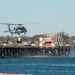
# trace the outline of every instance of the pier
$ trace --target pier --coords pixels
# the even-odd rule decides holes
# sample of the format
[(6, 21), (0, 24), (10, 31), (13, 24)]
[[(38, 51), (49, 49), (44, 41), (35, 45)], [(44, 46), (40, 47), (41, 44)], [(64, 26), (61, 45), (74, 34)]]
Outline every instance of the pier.
[(61, 57), (65, 56), (69, 56), (70, 55), (71, 47), (72, 46), (66, 46), (52, 47), (45, 47), (41, 46), (43, 47), (37, 46), (0, 46), (0, 58), (9, 58), (22, 57), (27, 57), (36, 56), (34, 57), (39, 56), (50, 56), (48, 57), (55, 56), (63, 56)]

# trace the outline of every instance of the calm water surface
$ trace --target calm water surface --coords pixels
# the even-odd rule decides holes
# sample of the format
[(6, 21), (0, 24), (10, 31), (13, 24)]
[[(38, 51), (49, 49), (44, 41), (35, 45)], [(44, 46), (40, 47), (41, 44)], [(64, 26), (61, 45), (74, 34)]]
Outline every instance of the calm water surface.
[(74, 58), (75, 51), (74, 50), (72, 51), (73, 53), (71, 56), (73, 57), (42, 57), (38, 58), (40, 57), (34, 57), (36, 58), (32, 57), (28, 58), (30, 57), (25, 58), (27, 57), (23, 58), (14, 58), (0, 59), (0, 73), (13, 73), (11, 74), (16, 73), (24, 74), (39, 75), (75, 75), (75, 56)]

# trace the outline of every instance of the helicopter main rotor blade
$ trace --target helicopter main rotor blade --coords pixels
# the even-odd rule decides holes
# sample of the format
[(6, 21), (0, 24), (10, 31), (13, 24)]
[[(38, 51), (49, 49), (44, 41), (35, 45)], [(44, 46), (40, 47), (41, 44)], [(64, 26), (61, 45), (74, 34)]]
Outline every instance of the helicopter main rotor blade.
[(0, 23), (0, 24), (7, 25), (10, 23)]
[(32, 22), (25, 22), (27, 23), (22, 23), (27, 25), (30, 24), (40, 24), (40, 22), (30, 23)]
[(0, 23), (0, 24), (7, 25), (14, 25), (16, 24), (6, 23)]
[(0, 23), (0, 24), (5, 25), (24, 25), (22, 24), (18, 24), (6, 23)]

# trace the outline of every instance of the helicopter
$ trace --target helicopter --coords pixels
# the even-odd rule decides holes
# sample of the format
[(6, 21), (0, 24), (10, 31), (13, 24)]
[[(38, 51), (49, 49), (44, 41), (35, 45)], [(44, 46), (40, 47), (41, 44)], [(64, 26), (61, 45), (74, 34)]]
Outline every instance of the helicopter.
[[(27, 30), (23, 25), (24, 24), (17, 24), (5, 23), (0, 23), (0, 24), (4, 25), (8, 25), (8, 31), (3, 31), (6, 32), (10, 32), (11, 36), (13, 36), (13, 34), (16, 34), (20, 35), (22, 33), (26, 34)], [(11, 25), (17, 25), (15, 28), (14, 26), (12, 30)]]

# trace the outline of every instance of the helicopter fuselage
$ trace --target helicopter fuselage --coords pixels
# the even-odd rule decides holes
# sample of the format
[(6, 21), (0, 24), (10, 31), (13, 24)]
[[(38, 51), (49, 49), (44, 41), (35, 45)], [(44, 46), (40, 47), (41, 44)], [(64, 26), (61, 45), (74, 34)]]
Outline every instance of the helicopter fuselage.
[(14, 27), (12, 31), (11, 28), (9, 32), (12, 34), (16, 34), (15, 33), (19, 35), (21, 33), (22, 33), (26, 34), (27, 30), (25, 27), (21, 26), (22, 27)]

